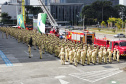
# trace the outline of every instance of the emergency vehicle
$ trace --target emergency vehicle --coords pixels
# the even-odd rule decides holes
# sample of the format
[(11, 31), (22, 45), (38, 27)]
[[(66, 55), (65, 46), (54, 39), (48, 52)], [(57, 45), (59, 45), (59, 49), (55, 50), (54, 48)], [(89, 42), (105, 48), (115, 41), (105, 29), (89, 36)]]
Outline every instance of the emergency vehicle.
[(80, 31), (74, 30), (72, 31), (67, 31), (66, 34), (66, 39), (77, 42), (79, 42), (82, 43), (80, 42), (85, 43), (92, 44), (95, 38), (95, 33), (94, 32), (84, 31)]
[(31, 24), (26, 24), (26, 29), (29, 30), (33, 30), (33, 25)]
[(126, 40), (122, 40), (112, 41), (104, 39), (96, 39), (95, 37), (94, 43), (95, 45), (104, 46), (108, 48), (108, 46), (111, 50), (112, 53), (114, 50), (115, 47), (117, 51), (118, 49), (120, 52), (121, 57), (122, 56), (126, 56)]

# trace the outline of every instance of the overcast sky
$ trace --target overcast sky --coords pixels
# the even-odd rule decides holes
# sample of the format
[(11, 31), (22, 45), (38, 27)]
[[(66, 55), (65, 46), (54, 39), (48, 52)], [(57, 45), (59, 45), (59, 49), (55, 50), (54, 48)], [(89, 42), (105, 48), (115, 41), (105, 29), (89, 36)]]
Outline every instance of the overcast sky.
[[(33, 5), (38, 5), (38, 0), (30, 0), (30, 4)], [(4, 4), (2, 3), (7, 2), (10, 0), (0, 0), (0, 4)]]
[(30, 0), (30, 4), (33, 5), (39, 5), (38, 0)]
[(0, 4), (8, 1), (9, 0), (0, 0)]

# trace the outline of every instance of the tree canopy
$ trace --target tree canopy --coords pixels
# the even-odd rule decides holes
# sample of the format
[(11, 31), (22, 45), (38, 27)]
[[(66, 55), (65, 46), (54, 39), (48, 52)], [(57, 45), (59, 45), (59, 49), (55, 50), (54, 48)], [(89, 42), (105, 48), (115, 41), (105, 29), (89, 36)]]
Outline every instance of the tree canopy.
[(5, 13), (5, 12), (1, 14), (2, 21), (1, 22), (6, 23), (9, 22), (7, 21), (11, 19), (11, 16), (8, 15), (8, 13)]
[[(82, 14), (80, 15), (84, 16), (85, 15), (86, 20), (86, 24), (90, 25), (93, 24), (97, 24), (99, 21), (101, 23), (103, 21), (107, 22), (107, 20), (111, 17), (119, 18), (121, 16), (120, 13), (122, 10), (123, 8), (123, 14), (126, 15), (126, 6), (120, 5), (112, 6), (112, 2), (110, 1), (97, 1), (95, 2), (90, 5), (88, 5), (84, 6), (82, 10)], [(98, 19), (97, 20), (97, 21), (94, 20)]]

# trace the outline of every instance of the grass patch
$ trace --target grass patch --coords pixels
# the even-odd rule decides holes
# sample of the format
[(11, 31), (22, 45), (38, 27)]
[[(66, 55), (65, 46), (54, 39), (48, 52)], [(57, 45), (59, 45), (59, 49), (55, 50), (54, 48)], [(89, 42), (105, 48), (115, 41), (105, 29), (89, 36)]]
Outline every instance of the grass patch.
[(101, 29), (103, 28), (101, 28), (100, 32), (98, 28), (90, 28), (87, 30), (92, 31), (98, 33), (111, 34), (116, 34), (121, 33), (125, 34), (125, 30), (123, 30), (123, 33), (121, 29), (119, 31), (119, 28), (116, 32), (116, 28), (114, 33), (113, 30), (114, 29), (106, 28)]

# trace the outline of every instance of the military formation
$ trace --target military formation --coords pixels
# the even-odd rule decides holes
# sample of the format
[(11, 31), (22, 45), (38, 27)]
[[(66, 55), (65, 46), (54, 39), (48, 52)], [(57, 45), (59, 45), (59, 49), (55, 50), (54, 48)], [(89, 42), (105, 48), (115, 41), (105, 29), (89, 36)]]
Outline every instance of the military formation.
[(110, 48), (106, 48), (105, 46), (96, 46), (92, 44), (93, 45), (88, 44), (80, 43), (67, 40), (62, 39), (62, 40), (57, 37), (57, 36), (50, 34), (44, 34), (40, 33), (35, 30), (30, 31), (25, 29), (10, 28), (0, 27), (0, 31), (2, 31), (2, 37), (4, 40), (4, 34), (7, 40), (8, 38), (8, 36), (15, 38), (19, 43), (22, 42), (23, 44), (27, 44), (28, 48), (29, 56), (30, 59), (31, 57), (31, 47), (33, 46), (35, 51), (38, 47), (40, 55), (40, 59), (42, 59), (42, 55), (46, 52), (52, 54), (54, 54), (56, 58), (57, 57), (61, 59), (61, 64), (64, 65), (66, 61), (67, 62), (76, 66), (79, 64), (86, 65), (94, 64), (95, 65), (97, 63), (101, 64), (103, 63), (107, 64), (108, 63), (112, 63), (112, 61), (116, 61), (116, 59), (119, 63), (119, 54), (120, 52), (118, 50), (114, 49), (113, 53), (112, 53)]

